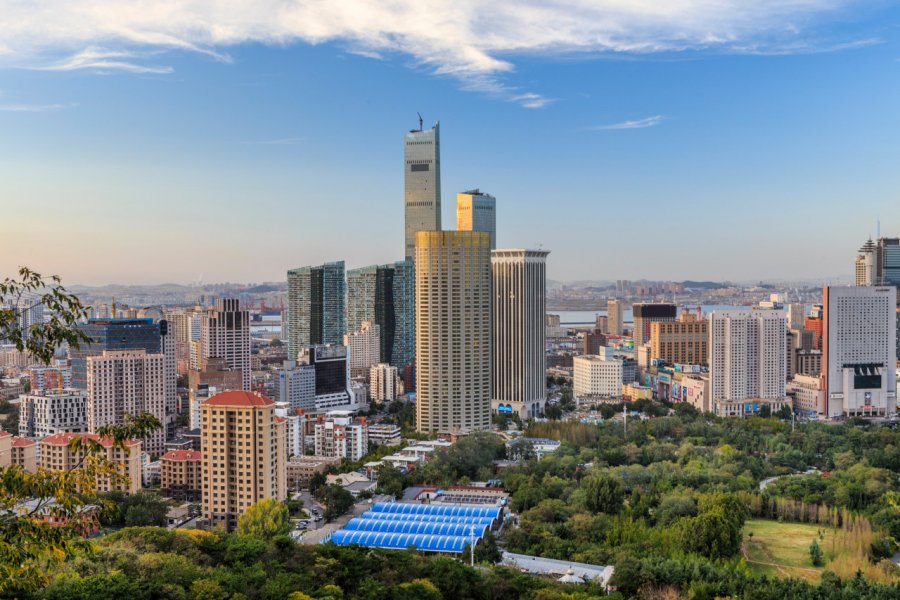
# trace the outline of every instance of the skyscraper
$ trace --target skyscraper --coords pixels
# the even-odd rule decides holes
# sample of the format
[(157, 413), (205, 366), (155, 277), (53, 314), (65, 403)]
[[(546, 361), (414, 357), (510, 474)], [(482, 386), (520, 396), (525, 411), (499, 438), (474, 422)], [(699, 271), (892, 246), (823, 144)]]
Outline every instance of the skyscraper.
[(78, 348), (69, 347), (69, 355), (72, 366), (72, 386), (78, 389), (87, 389), (87, 367), (86, 358), (99, 355), (105, 350), (143, 350), (150, 355), (162, 352), (160, 323), (155, 323), (150, 318), (137, 318), (135, 319), (93, 319), (77, 327), (92, 340), (88, 343), (84, 343)]
[(819, 414), (831, 418), (838, 415), (857, 416), (894, 415), (896, 408), (896, 315), (897, 289), (892, 286), (856, 286), (852, 287), (827, 287), (823, 289), (823, 359), (822, 372), (824, 392)]
[(758, 412), (762, 405), (768, 404), (773, 412), (786, 403), (787, 353), (786, 315), (781, 308), (754, 308), (750, 310), (713, 311), (709, 317), (709, 345), (710, 391), (713, 409), (719, 416), (741, 416)]
[(249, 311), (241, 309), (239, 299), (219, 299), (214, 308), (210, 308), (201, 323), (201, 359), (224, 358), (229, 368), (242, 371), (243, 390), (249, 390), (251, 386), (251, 370), (250, 357), (251, 351)]
[(421, 231), (416, 235), (415, 280), (417, 430), (424, 432), (442, 432), (489, 429), (491, 419), (491, 265), (489, 236), (486, 232)]
[(491, 387), (492, 409), (502, 413), (517, 413), (522, 419), (542, 415), (546, 399), (546, 371), (544, 318), (546, 306), (546, 258), (550, 252), (541, 250), (502, 249), (491, 252), (492, 287), (493, 301)]
[(623, 335), (624, 327), (624, 305), (622, 301), (617, 299), (609, 299), (607, 303), (608, 331), (610, 335), (620, 336)]
[(676, 319), (677, 309), (676, 305), (663, 303), (653, 304), (648, 303), (646, 304), (637, 304), (633, 305), (633, 319), (634, 323), (633, 334), (634, 346), (636, 348), (650, 341), (651, 333), (650, 327), (652, 322), (672, 322)]
[(265, 498), (286, 499), (286, 456), (284, 420), (275, 416), (275, 402), (258, 395), (244, 391), (227, 391), (212, 396), (201, 404), (201, 446), (203, 470), (203, 488), (202, 492), (204, 517), (214, 525), (222, 524), (226, 530), (235, 529), (238, 517), (253, 504)]
[(379, 326), (380, 330), (379, 362), (386, 362), (400, 368), (412, 363), (414, 353), (414, 310), (415, 302), (414, 271), (411, 259), (384, 265), (374, 265), (347, 271), (348, 308), (347, 321), (348, 331), (359, 331), (364, 321), (369, 321)]
[[(162, 424), (167, 423), (165, 374), (167, 358), (161, 353), (148, 354), (143, 350), (129, 350), (115, 351), (105, 350), (101, 355), (87, 357), (87, 398), (86, 411), (88, 432), (95, 433), (100, 426), (124, 424), (126, 415), (136, 416), (143, 412), (151, 413)], [(144, 442), (144, 449), (151, 454), (162, 454), (165, 450), (166, 432), (164, 428), (153, 431)]]
[(493, 251), (496, 247), (496, 199), (492, 196), (475, 189), (457, 194), (456, 218), (457, 218), (457, 231), (484, 231), (490, 233), (490, 246)]
[(868, 286), (875, 285), (877, 280), (876, 268), (877, 266), (877, 247), (870, 238), (860, 249), (855, 262), (855, 286)]
[(288, 326), (287, 335), (289, 360), (295, 360), (299, 352), (305, 347), (317, 344), (341, 344), (346, 331), (345, 308), (345, 297), (346, 289), (344, 261), (336, 261), (317, 266), (302, 267), (288, 271)]
[(439, 122), (429, 130), (422, 130), (420, 121), (420, 129), (407, 132), (405, 136), (404, 163), (405, 238), (405, 255), (407, 259), (413, 259), (415, 253), (416, 235), (417, 231), (436, 231), (441, 229), (440, 150)]

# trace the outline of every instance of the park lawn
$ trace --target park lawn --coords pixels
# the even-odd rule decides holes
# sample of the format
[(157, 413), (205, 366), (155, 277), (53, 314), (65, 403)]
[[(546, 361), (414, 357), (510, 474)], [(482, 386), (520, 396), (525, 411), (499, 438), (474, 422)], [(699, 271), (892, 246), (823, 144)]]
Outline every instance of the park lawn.
[(824, 568), (812, 566), (809, 551), (809, 547), (813, 539), (817, 539), (820, 531), (824, 531), (824, 539), (818, 540), (824, 554), (831, 541), (834, 531), (830, 528), (813, 524), (783, 523), (772, 520), (753, 519), (746, 522), (742, 552), (751, 571), (755, 573), (784, 578), (791, 577), (813, 582), (818, 581)]

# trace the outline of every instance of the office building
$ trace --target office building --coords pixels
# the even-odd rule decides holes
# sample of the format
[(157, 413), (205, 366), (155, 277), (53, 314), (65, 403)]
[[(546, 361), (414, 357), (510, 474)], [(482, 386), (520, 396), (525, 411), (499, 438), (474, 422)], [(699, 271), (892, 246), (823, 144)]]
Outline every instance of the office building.
[[(86, 411), (88, 432), (95, 433), (100, 426), (124, 424), (126, 415), (136, 416), (143, 412), (151, 413), (162, 425), (167, 422), (166, 406), (165, 357), (161, 354), (149, 354), (142, 350), (129, 350), (115, 351), (105, 350), (101, 355), (87, 357), (87, 398)], [(143, 449), (152, 454), (162, 454), (165, 449), (166, 432), (164, 428), (155, 430), (144, 442)]]
[(348, 309), (347, 323), (349, 331), (359, 331), (364, 321), (370, 321), (380, 328), (380, 345), (378, 362), (386, 362), (400, 368), (412, 362), (414, 355), (414, 307), (415, 301), (414, 272), (412, 260), (383, 265), (374, 265), (347, 271)]
[(160, 468), (160, 490), (162, 495), (190, 502), (202, 501), (203, 464), (201, 452), (193, 450), (170, 450), (159, 458)]
[(416, 307), (416, 366), (415, 370), (417, 429), (422, 432), (446, 433), (489, 429), (491, 420), (491, 262), (488, 233), (482, 232), (429, 231), (417, 233), (415, 263)]
[(878, 280), (877, 264), (878, 247), (870, 238), (860, 249), (855, 262), (855, 286), (871, 286), (876, 284)]
[(418, 231), (439, 231), (441, 227), (440, 135), (439, 123), (429, 130), (423, 130), (420, 118), (420, 128), (406, 133), (404, 141), (404, 195), (405, 217), (405, 258), (410, 259), (415, 257), (416, 235)]
[(333, 411), (317, 419), (314, 427), (315, 445), (315, 455), (321, 457), (330, 457), (345, 458), (352, 461), (357, 461), (368, 453), (368, 429), (365, 417), (354, 418), (351, 413), (342, 411)]
[(823, 305), (824, 313), (822, 374), (824, 395), (819, 414), (828, 418), (839, 416), (890, 416), (896, 414), (896, 321), (897, 289), (892, 286), (854, 286), (850, 287), (827, 287), (823, 289)]
[(368, 379), (370, 369), (374, 365), (379, 363), (381, 343), (380, 327), (370, 321), (363, 321), (359, 330), (355, 331), (344, 336), (344, 346), (347, 347), (351, 377), (355, 378), (364, 377)]
[(543, 414), (546, 398), (546, 356), (544, 323), (546, 306), (546, 258), (550, 252), (542, 250), (502, 249), (491, 252), (492, 292), (492, 321), (491, 400), (493, 411), (518, 414), (522, 418), (532, 418)]
[(617, 358), (597, 355), (575, 356), (573, 362), (573, 394), (579, 402), (589, 402), (593, 400), (617, 400), (621, 398), (623, 382), (623, 361)]
[(457, 194), (456, 217), (456, 230), (461, 231), (483, 231), (489, 233), (491, 250), (496, 249), (496, 199), (490, 195), (476, 189)]
[(294, 413), (298, 408), (307, 411), (314, 411), (316, 407), (316, 370), (314, 365), (300, 365), (295, 361), (289, 360), (284, 362), (283, 367), (275, 374), (273, 396), (277, 403), (287, 405)]
[(317, 266), (310, 266), (289, 270), (287, 275), (288, 285), (287, 329), (288, 360), (296, 360), (301, 348), (321, 344), (341, 344), (346, 331), (345, 306), (346, 287), (344, 261), (336, 261)]
[(650, 323), (650, 358), (664, 361), (669, 364), (706, 365), (708, 353), (708, 323), (697, 314), (684, 312), (677, 321), (655, 321)]
[(154, 323), (152, 319), (144, 318), (133, 319), (92, 319), (77, 327), (92, 340), (88, 343), (82, 343), (79, 348), (69, 347), (72, 375), (72, 387), (79, 389), (87, 389), (87, 357), (100, 355), (105, 350), (143, 350), (148, 354), (161, 354), (163, 350), (161, 342), (161, 330), (160, 323)]
[(607, 342), (606, 335), (595, 329), (594, 331), (588, 331), (584, 333), (582, 348), (582, 355), (595, 355), (599, 353), (601, 348), (605, 346)]
[(650, 341), (651, 335), (651, 324), (655, 322), (674, 322), (678, 311), (674, 304), (634, 304), (632, 309), (634, 326), (633, 333), (634, 346), (638, 347)]
[(21, 437), (16, 436), (6, 431), (0, 430), (0, 469), (12, 466), (16, 464), (29, 473), (35, 473), (37, 469), (37, 445), (35, 441)]
[(802, 329), (804, 325), (804, 321), (806, 316), (806, 306), (801, 303), (792, 303), (787, 306), (788, 326), (791, 329)]
[(380, 363), (371, 367), (370, 372), (370, 386), (371, 400), (378, 403), (389, 402), (396, 400), (399, 394), (399, 379), (397, 367), (384, 363)]
[(605, 334), (609, 333), (609, 320), (607, 315), (596, 315), (595, 320), (595, 331), (599, 333)]
[(622, 336), (624, 331), (624, 305), (623, 301), (616, 299), (608, 299), (607, 304), (608, 334), (615, 336)]
[(118, 465), (119, 477), (112, 477), (107, 474), (97, 474), (96, 489), (98, 493), (116, 491), (132, 494), (139, 492), (142, 486), (142, 470), (141, 465), (142, 441), (134, 439), (125, 440), (124, 448), (116, 447), (111, 437), (103, 437), (89, 433), (59, 433), (43, 439), (39, 441), (39, 462), (41, 467), (48, 470), (67, 472), (79, 468), (84, 460), (84, 450), (74, 451), (70, 448), (70, 442), (76, 437), (86, 438), (98, 443), (102, 449), (100, 457)]
[(239, 299), (218, 299), (214, 308), (209, 309), (201, 322), (201, 359), (224, 358), (229, 369), (237, 370), (242, 373), (242, 389), (249, 390), (251, 385), (251, 370), (250, 357), (251, 351), (249, 311), (241, 309)]
[(42, 392), (30, 393), (20, 396), (19, 403), (19, 436), (31, 438), (41, 438), (60, 433), (82, 433), (87, 431), (87, 420), (86, 413), (87, 395), (85, 391), (73, 389), (53, 389)]
[(319, 345), (302, 349), (298, 361), (300, 365), (309, 365), (314, 368), (315, 376), (315, 410), (331, 409), (341, 407), (356, 407), (356, 399), (351, 387), (350, 374), (346, 347), (342, 345), (333, 346), (329, 345)]
[(794, 397), (797, 413), (805, 417), (817, 417), (820, 411), (820, 407), (824, 405), (824, 396), (822, 388), (822, 378), (819, 376), (800, 374), (796, 374), (788, 384), (788, 392)]
[(710, 395), (712, 410), (722, 417), (747, 415), (758, 412), (762, 406), (768, 406), (774, 413), (786, 404), (787, 348), (786, 314), (779, 308), (765, 308), (755, 307), (751, 310), (713, 311), (709, 317), (709, 347)]
[(870, 238), (860, 249), (855, 264), (855, 278), (857, 286), (900, 286), (900, 238), (893, 238), (879, 237), (874, 243)]
[(203, 476), (202, 496), (204, 517), (212, 525), (222, 525), (229, 531), (235, 528), (239, 517), (253, 504), (267, 498), (286, 499), (286, 460), (282, 460), (285, 450), (283, 423), (276, 423), (275, 402), (248, 391), (225, 391), (212, 396), (202, 404), (201, 445)]

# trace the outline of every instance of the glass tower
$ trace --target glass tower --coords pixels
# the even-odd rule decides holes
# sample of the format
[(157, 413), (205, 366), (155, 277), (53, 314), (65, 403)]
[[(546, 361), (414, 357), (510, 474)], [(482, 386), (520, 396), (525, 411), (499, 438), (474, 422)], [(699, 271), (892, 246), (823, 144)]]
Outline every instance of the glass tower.
[(348, 295), (348, 331), (360, 331), (363, 321), (371, 321), (380, 327), (380, 361), (400, 368), (412, 362), (414, 354), (414, 273), (411, 261), (402, 261), (392, 264), (374, 265), (348, 271), (347, 277)]
[(342, 344), (344, 335), (347, 331), (345, 313), (345, 296), (346, 290), (344, 261), (335, 261), (312, 267), (302, 267), (288, 271), (288, 328), (287, 335), (289, 359), (295, 359), (302, 348), (318, 344)]
[(101, 355), (104, 350), (130, 350), (143, 349), (148, 354), (158, 354), (162, 352), (161, 341), (161, 325), (148, 318), (136, 319), (93, 319), (77, 327), (93, 341), (81, 345), (78, 349), (70, 348), (69, 353), (72, 365), (72, 385), (79, 389), (87, 389), (87, 374), (86, 370), (88, 357)]

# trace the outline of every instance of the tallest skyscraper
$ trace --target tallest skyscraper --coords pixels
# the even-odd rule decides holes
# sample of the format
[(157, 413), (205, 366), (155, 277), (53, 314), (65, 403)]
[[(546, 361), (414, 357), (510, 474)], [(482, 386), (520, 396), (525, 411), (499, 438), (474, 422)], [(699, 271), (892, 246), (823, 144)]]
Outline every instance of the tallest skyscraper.
[(405, 216), (405, 257), (413, 260), (415, 252), (416, 231), (439, 231), (441, 227), (440, 154), (439, 122), (429, 130), (422, 129), (420, 120), (420, 129), (410, 131), (405, 135), (404, 162)]

